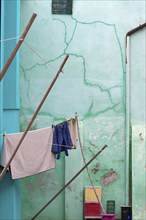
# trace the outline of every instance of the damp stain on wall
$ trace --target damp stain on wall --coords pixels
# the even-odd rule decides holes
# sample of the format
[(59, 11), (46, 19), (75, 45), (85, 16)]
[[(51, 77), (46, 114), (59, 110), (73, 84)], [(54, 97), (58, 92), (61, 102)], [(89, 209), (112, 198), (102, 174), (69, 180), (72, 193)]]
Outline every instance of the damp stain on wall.
[(107, 186), (108, 185), (114, 182), (118, 179), (118, 175), (116, 171), (112, 170), (114, 171), (111, 171), (107, 173), (102, 176), (101, 181), (102, 184)]

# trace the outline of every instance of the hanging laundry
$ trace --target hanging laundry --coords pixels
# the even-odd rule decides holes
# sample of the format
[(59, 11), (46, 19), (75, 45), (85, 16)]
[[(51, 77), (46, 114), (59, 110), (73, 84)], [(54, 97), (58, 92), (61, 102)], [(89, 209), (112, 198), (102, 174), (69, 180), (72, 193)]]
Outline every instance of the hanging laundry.
[[(55, 168), (55, 155), (51, 152), (53, 137), (53, 132), (51, 127), (47, 128), (40, 129), (33, 131), (29, 131), (27, 134), (15, 156), (11, 162), (10, 166), (12, 178), (13, 179), (21, 178), (37, 174), (44, 171), (54, 168)], [(20, 133), (10, 134), (6, 134), (4, 140), (4, 144), (2, 156), (2, 161), (1, 165), (5, 167), (5, 166), (9, 160), (15, 149), (23, 133), (22, 132)]]
[(68, 126), (68, 122), (66, 122), (68, 121), (64, 122), (54, 126), (53, 124), (52, 128), (53, 126), (53, 139), (52, 152), (56, 154), (57, 154), (57, 159), (60, 159), (60, 154), (63, 150), (64, 151), (66, 156), (68, 156), (68, 149), (70, 149), (74, 146), (73, 145), (71, 138), (70, 133)]
[(76, 147), (76, 138), (77, 140), (76, 134), (77, 122), (74, 118), (70, 118), (72, 119), (68, 120), (68, 126), (70, 133), (71, 138), (73, 146), (74, 146), (75, 149)]

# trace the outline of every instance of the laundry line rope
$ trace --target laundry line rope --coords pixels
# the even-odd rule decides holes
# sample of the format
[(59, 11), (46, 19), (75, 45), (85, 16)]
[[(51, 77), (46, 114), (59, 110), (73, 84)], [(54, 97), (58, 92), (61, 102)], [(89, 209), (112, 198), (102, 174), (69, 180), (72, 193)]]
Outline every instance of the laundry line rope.
[[(31, 101), (29, 99), (29, 103), (31, 106), (32, 108), (32, 106), (35, 100), (36, 101), (37, 100), (39, 96), (43, 94), (46, 90), (48, 86), (46, 83), (46, 87), (45, 85), (43, 88)], [(11, 125), (11, 124), (16, 122), (18, 120), (16, 119), (12, 119), (11, 121), (7, 123), (5, 127), (0, 131), (0, 136), (3, 136), (3, 131), (7, 131), (7, 130)]]
[[(27, 43), (25, 40), (22, 41), (31, 49), (33, 53), (37, 56), (43, 61), (45, 65), (47, 64), (48, 65), (54, 69), (56, 70), (58, 69), (53, 66), (54, 65), (49, 64), (49, 61), (45, 60), (32, 46), (31, 47), (29, 43), (28, 45), (28, 41)], [(62, 70), (62, 72), (63, 72), (63, 71)]]
[[(46, 143), (49, 145), (56, 146), (60, 146), (65, 147), (71, 149), (77, 149), (73, 146), (60, 144)], [(6, 134), (0, 134), (0, 136), (6, 137), (5, 136)], [(11, 133), (11, 135), (12, 135), (12, 134)], [(43, 142), (42, 141), (42, 143), (43, 143)]]
[(0, 40), (0, 43), (8, 41), (10, 41), (20, 38), (20, 36), (16, 36), (16, 37), (9, 38)]
[[(96, 158), (98, 154), (96, 155), (94, 155), (94, 156), (90, 161), (86, 163), (86, 160), (85, 159), (83, 150), (82, 151), (82, 155), (84, 158), (84, 162), (85, 164), (83, 168), (72, 178), (69, 182), (65, 184), (66, 185), (48, 201), (31, 219), (32, 220), (37, 219), (35, 218), (48, 207), (65, 189), (80, 173), (86, 168), (88, 171), (88, 169), (87, 168), (91, 161), (92, 161)], [(77, 125), (78, 133), (79, 143), (82, 150), (83, 148), (83, 146), (81, 142), (80, 135), (80, 133), (78, 121), (77, 120)], [(98, 197), (98, 196), (97, 194), (97, 198), (101, 206), (103, 212), (105, 212), (103, 207)], [(99, 151), (101, 152), (104, 151), (102, 150), (108, 146), (106, 144), (103, 149)], [(88, 174), (90, 178), (90, 182), (91, 181), (91, 177), (89, 171), (88, 172)], [(92, 185), (94, 190), (95, 188), (92, 180)], [(120, 144), (115, 145), (117, 144), (111, 146), (116, 146)], [(126, 141), (122, 142), (119, 144), (126, 142)], [(77, 119), (78, 119), (77, 115), (76, 118)], [(111, 138), (113, 135), (110, 136), (110, 137)]]
[(45, 101), (54, 85), (58, 78), (61, 72), (61, 71), (66, 63), (69, 57), (69, 55), (66, 55), (66, 56), (60, 66), (55, 76), (52, 81), (48, 87), (47, 91), (46, 92), (40, 102), (34, 113), (25, 130), (23, 133), (23, 134), (16, 147), (16, 148), (10, 158), (5, 167), (2, 171), (0, 175), (0, 181), (2, 180), (7, 170), (7, 169), (10, 165), (10, 164), (14, 157), (20, 147), (26, 136), (28, 132), (36, 118)]
[(21, 39), (21, 37), (22, 36), (18, 36), (10, 38), (0, 40), (0, 44), (1, 43), (14, 40), (17, 39), (19, 39), (20, 37), (20, 41), (21, 40), (31, 49), (35, 55), (39, 57), (44, 63), (45, 64), (46, 64), (53, 68), (53, 69), (57, 70), (58, 69), (53, 66), (54, 65), (49, 64), (49, 61), (45, 60), (32, 46), (31, 47), (29, 43), (28, 45), (28, 41), (27, 43), (24, 39)]
[[(117, 143), (112, 145), (111, 146), (111, 147), (115, 147), (121, 145), (121, 144), (125, 144), (130, 141), (136, 138), (134, 136), (133, 138), (129, 138), (129, 139), (118, 143), (117, 145)], [(5, 133), (0, 133), (0, 136), (4, 136), (7, 134)], [(107, 137), (108, 142), (110, 139), (112, 141), (111, 137), (109, 140)], [(84, 146), (83, 149), (86, 149)], [(49, 143), (47, 144), (51, 144), (53, 143)], [(59, 146), (63, 146), (65, 145), (61, 145)], [(112, 136), (113, 135), (109, 136), (112, 137)], [(103, 141), (102, 138), (101, 140)], [(66, 146), (69, 147), (71, 146)], [(100, 141), (99, 139), (98, 141)], [(95, 144), (94, 146), (96, 146)], [(92, 144), (91, 143), (91, 145), (92, 145)]]
[[(46, 143), (49, 145), (56, 146), (65, 147), (71, 149), (76, 149), (76, 146), (74, 145), (70, 146), (72, 145), (59, 144), (55, 144), (52, 142), (50, 143)], [(73, 119), (75, 119), (71, 117), (70, 119), (67, 119), (62, 122), (58, 123), (59, 124), (63, 124), (64, 122), (68, 122), (68, 123)], [(6, 135), (10, 135), (8, 134), (6, 132), (5, 130), (5, 133), (2, 134), (1, 132), (0, 136), (3, 136), (5, 138)], [(12, 134), (11, 135), (15, 135), (19, 133), (10, 133)], [(21, 132), (20, 131), (19, 134), (22, 133), (23, 135), (23, 132)], [(37, 129), (32, 131), (35, 131), (33, 132), (37, 131)], [(40, 129), (38, 130), (40, 130), (44, 129), (42, 128)], [(53, 129), (52, 127), (52, 131), (53, 133)], [(30, 130), (29, 132), (31, 132)], [(76, 140), (77, 142), (77, 139)]]

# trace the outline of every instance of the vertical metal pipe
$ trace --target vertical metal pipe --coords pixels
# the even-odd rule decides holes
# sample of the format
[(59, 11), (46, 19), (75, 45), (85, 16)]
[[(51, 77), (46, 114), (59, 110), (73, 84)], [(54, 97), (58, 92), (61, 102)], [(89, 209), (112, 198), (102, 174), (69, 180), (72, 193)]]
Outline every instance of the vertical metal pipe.
[(129, 81), (130, 77), (130, 55), (129, 57), (130, 52), (129, 47), (130, 49), (130, 38), (131, 37), (127, 36), (126, 41), (126, 204), (129, 204), (129, 146), (130, 142), (129, 144), (130, 139), (129, 141), (130, 129), (130, 79)]
[(129, 197), (130, 189), (130, 185), (129, 187), (130, 181), (130, 166), (129, 162), (130, 152), (130, 122), (131, 124), (130, 115), (130, 81), (131, 83), (130, 76), (130, 64), (131, 66), (130, 59), (130, 36), (138, 31), (139, 31), (146, 27), (146, 23), (144, 23), (127, 32), (126, 37), (126, 71), (126, 204), (128, 204), (129, 206), (130, 201)]

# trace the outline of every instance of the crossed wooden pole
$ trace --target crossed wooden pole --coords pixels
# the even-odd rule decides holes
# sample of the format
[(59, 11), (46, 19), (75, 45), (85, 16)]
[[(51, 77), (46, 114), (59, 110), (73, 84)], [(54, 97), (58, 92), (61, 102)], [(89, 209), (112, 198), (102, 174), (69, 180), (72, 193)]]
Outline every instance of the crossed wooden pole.
[(89, 160), (73, 177), (71, 178), (73, 179), (71, 179), (66, 183), (64, 187), (60, 188), (62, 189), (60, 190), (46, 203), (31, 219), (32, 220), (36, 219), (48, 206), (61, 194), (73, 181), (86, 169), (84, 168), (87, 168), (90, 163), (100, 154), (107, 148), (107, 145), (105, 145)]
[[(63, 68), (69, 57), (67, 54), (63, 61), (60, 67), (51, 83), (48, 87), (48, 88), (40, 103), (37, 108), (32, 117), (25, 130), (14, 151), (6, 165), (3, 169), (0, 175), (0, 181), (2, 180), (7, 170), (10, 165), (10, 164), (14, 157), (21, 145), (21, 144), (23, 141), (29, 130), (38, 114), (46, 99), (51, 90), (60, 74), (61, 73)], [(37, 15), (35, 14), (33, 14), (25, 30), (21, 36), (19, 41), (15, 48), (14, 49), (11, 55), (2, 71), (0, 77), (0, 79), (2, 79), (11, 63), (15, 56), (22, 43), (28, 32), (33, 22)]]
[[(0, 175), (0, 181), (2, 180), (15, 155), (20, 147), (28, 132), (38, 114), (47, 97), (55, 83), (57, 79), (62, 71), (63, 68), (69, 57), (69, 55), (66, 55), (60, 67), (50, 85), (49, 85), (47, 90), (41, 101), (33, 115), (25, 130), (16, 147), (14, 151), (6, 165), (3, 169)], [(1, 73), (0, 74), (0, 81), (1, 81), (10, 65), (12, 62), (16, 54), (24, 40), (29, 30), (37, 15), (35, 14), (33, 14), (29, 22), (19, 40), (17, 44), (6, 63)], [(79, 171), (63, 188), (46, 203), (35, 215), (31, 220), (33, 220), (51, 203), (60, 195), (62, 191), (64, 191), (67, 186), (78, 177), (83, 170), (102, 152), (107, 146), (106, 144), (102, 149), (97, 152), (91, 160), (82, 167)]]
[(64, 66), (66, 62), (69, 57), (69, 55), (66, 55), (66, 56), (63, 61), (59, 69), (51, 83), (48, 88), (40, 103), (37, 108), (33, 115), (24, 132), (23, 133), (23, 134), (14, 151), (9, 160), (7, 164), (2, 171), (0, 175), (0, 181), (1, 181), (7, 170), (10, 165), (10, 164), (19, 148), (20, 148), (21, 144), (22, 143), (30, 128), (39, 112), (47, 97), (56, 81), (59, 76), (60, 72), (61, 73)]
[(37, 14), (34, 13), (31, 18), (26, 27), (24, 31), (19, 39), (19, 40), (11, 54), (4, 67), (2, 71), (1, 73), (0, 71), (0, 81), (1, 81), (10, 65), (12, 62), (16, 54), (20, 47), (23, 42), (23, 41), (25, 38), (28, 32), (32, 25), (32, 24), (34, 21), (37, 15)]

